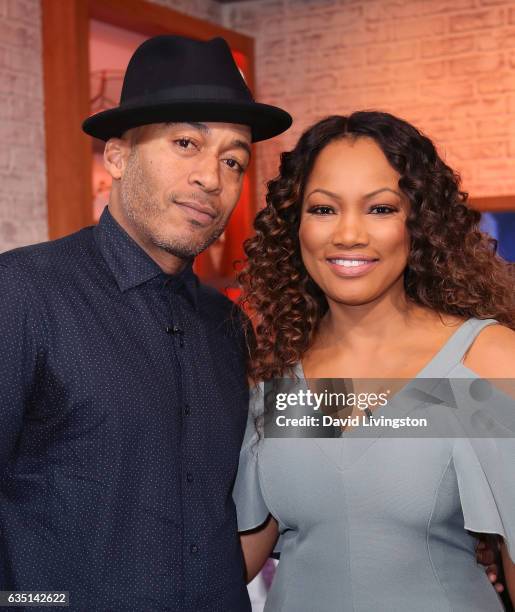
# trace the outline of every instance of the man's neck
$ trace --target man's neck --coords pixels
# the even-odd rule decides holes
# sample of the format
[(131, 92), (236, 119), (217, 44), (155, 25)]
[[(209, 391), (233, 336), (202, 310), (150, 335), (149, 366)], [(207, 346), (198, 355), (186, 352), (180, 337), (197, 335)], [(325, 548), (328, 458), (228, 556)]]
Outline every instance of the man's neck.
[(174, 255), (157, 246), (149, 241), (144, 241), (135, 230), (125, 216), (118, 211), (116, 207), (109, 206), (109, 212), (113, 218), (122, 228), (145, 252), (161, 269), (165, 274), (174, 275), (179, 274), (190, 263), (189, 259), (185, 260)]

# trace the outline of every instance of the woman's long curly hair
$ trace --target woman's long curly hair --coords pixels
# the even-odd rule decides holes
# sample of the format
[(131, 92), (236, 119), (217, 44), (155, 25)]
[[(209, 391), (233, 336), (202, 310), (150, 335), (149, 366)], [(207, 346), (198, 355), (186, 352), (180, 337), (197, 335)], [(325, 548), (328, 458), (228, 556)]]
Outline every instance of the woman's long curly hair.
[(467, 193), (460, 190), (459, 176), (442, 161), (430, 139), (406, 122), (388, 113), (360, 111), (347, 116), (331, 116), (315, 124), (304, 133), (293, 150), (282, 154), (279, 175), (269, 182), (265, 208), (259, 211), (254, 222), (255, 236), (245, 241), (246, 265), (238, 277), (243, 289), (241, 304), (254, 320), (254, 331), (248, 334), (250, 354), (249, 375), (256, 381), (279, 377), (291, 370), (310, 346), (328, 306), (325, 296), (308, 274), (301, 258), (298, 232), (305, 185), (319, 153), (331, 142), (343, 138), (371, 138), (377, 143), (393, 168), (400, 174), (399, 187), (411, 203), (407, 223), (411, 242), (407, 265), (404, 275), (404, 287), (409, 300), (438, 312), (462, 317), (493, 318), (510, 327), (515, 327), (514, 277), (512, 268), (496, 254), (496, 241), (479, 230), (480, 213), (467, 206)]

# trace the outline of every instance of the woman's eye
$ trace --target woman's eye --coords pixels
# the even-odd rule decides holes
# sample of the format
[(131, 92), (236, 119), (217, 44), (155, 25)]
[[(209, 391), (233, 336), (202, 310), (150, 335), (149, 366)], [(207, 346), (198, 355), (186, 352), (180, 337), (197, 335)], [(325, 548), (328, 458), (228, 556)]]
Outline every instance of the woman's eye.
[(396, 212), (396, 209), (390, 206), (384, 205), (376, 205), (371, 208), (370, 211), (371, 214), (390, 214)]
[(309, 208), (307, 212), (311, 214), (318, 215), (327, 215), (334, 214), (334, 211), (332, 207), (328, 206), (313, 206)]

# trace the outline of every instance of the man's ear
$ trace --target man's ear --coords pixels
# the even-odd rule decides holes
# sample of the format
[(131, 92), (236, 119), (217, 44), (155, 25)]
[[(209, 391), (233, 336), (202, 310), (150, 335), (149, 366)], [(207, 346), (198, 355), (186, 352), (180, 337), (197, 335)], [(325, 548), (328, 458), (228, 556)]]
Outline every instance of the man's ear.
[(106, 143), (104, 150), (104, 166), (114, 180), (118, 180), (122, 177), (128, 157), (130, 153), (131, 145), (130, 139), (124, 138), (111, 138)]

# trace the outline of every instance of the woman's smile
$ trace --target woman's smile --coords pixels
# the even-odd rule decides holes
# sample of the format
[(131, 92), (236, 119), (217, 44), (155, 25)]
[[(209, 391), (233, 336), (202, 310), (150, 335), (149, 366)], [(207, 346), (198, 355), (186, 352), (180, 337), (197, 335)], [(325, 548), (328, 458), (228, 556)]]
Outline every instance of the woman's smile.
[(352, 256), (348, 256), (338, 255), (327, 257), (326, 260), (333, 272), (339, 276), (346, 278), (352, 278), (364, 275), (374, 269), (378, 263), (380, 259), (357, 254)]

